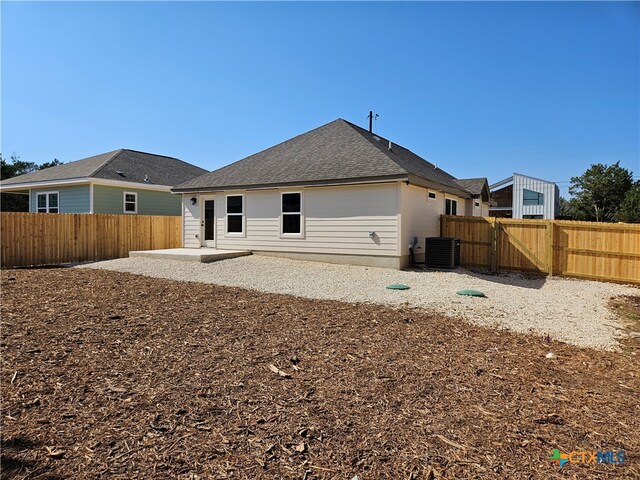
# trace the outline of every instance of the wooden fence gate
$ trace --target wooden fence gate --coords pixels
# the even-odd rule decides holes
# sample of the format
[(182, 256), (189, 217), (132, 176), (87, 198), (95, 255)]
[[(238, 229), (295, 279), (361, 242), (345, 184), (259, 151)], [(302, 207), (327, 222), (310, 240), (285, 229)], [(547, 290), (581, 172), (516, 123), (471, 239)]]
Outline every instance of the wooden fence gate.
[(606, 223), (545, 220), (500, 219), (489, 217), (442, 216), (441, 217), (441, 235), (461, 239), (461, 264), (489, 268), (493, 271), (504, 270), (517, 270), (555, 275), (640, 284), (640, 225), (619, 223), (611, 224)]

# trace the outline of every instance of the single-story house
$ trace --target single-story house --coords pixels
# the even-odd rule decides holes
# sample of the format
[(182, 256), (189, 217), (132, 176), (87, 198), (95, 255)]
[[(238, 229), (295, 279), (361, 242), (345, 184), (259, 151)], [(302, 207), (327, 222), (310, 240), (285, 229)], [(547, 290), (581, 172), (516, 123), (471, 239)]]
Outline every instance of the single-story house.
[(188, 181), (208, 171), (175, 158), (127, 149), (120, 149), (114, 151), (67, 163), (0, 181), (0, 192), (29, 195), (29, 211), (41, 213), (84, 213), (107, 214), (181, 215), (181, 200), (170, 192), (172, 186)]
[(409, 249), (416, 239), (415, 251), (424, 258), (424, 237), (439, 236), (439, 218), (441, 214), (478, 215), (488, 212), (489, 194), (487, 179), (460, 180), (402, 146), (342, 119), (339, 119), (224, 167), (178, 185), (171, 190), (182, 195), (183, 246), (189, 248), (212, 247), (220, 249), (250, 250), (254, 253), (328, 262), (401, 268), (409, 265)]
[(558, 186), (553, 182), (521, 174), (515, 173), (512, 176), (495, 183), (490, 186), (492, 200), (494, 201), (490, 208), (489, 216), (519, 219), (555, 219), (559, 211), (559, 201), (560, 195)]

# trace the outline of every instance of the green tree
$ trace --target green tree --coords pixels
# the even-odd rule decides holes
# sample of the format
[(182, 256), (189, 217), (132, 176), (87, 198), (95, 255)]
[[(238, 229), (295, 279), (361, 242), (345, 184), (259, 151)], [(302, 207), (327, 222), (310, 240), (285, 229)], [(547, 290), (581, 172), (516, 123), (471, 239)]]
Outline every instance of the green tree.
[(559, 197), (558, 216), (559, 219), (569, 220), (573, 219), (573, 207), (571, 202), (563, 197)]
[(574, 218), (578, 220), (605, 222), (615, 221), (617, 212), (627, 192), (633, 185), (633, 173), (616, 163), (612, 165), (600, 164), (593, 164), (581, 176), (572, 177), (569, 192), (573, 197), (571, 203)]
[(47, 168), (53, 167), (56, 166), (61, 165), (64, 163), (59, 160), (55, 158), (54, 159), (54, 160), (50, 162), (46, 162), (42, 164), (39, 165), (37, 169), (40, 170)]
[(20, 157), (13, 153), (8, 161), (0, 153), (0, 180), (3, 180), (38, 170), (38, 165), (33, 162), (27, 162), (20, 160)]
[[(9, 160), (5, 159), (0, 152), (0, 180), (4, 180), (10, 178), (20, 175), (33, 172), (41, 169), (59, 165), (63, 163), (57, 159), (39, 165), (34, 162), (27, 162), (22, 160), (14, 153), (10, 156)], [(29, 211), (29, 200), (28, 195), (11, 193), (2, 193), (0, 196), (0, 211)]]
[(640, 223), (640, 180), (638, 180), (632, 188), (628, 190), (617, 212), (616, 219), (621, 222), (632, 223)]

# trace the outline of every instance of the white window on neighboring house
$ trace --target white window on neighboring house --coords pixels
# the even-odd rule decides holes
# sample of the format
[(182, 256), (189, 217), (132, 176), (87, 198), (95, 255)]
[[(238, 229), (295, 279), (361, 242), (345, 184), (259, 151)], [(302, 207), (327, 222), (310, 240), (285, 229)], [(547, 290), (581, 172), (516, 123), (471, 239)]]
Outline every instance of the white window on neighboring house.
[(281, 234), (284, 236), (299, 236), (303, 235), (302, 195), (302, 192), (286, 192), (281, 194)]
[(476, 202), (478, 201), (474, 202), (475, 207), (478, 208), (480, 207), (480, 202)]
[(42, 192), (37, 194), (36, 199), (36, 211), (39, 213), (59, 213), (59, 192)]
[(123, 192), (123, 212), (126, 213), (133, 213), (133, 214), (137, 213), (137, 192)]
[(226, 195), (226, 224), (227, 228), (226, 230), (227, 234), (233, 234), (240, 235), (244, 234), (244, 195)]
[(427, 200), (432, 199), (436, 199), (436, 193), (431, 191), (428, 191), (427, 198)]
[(445, 214), (448, 215), (457, 215), (457, 200), (446, 198), (445, 203)]

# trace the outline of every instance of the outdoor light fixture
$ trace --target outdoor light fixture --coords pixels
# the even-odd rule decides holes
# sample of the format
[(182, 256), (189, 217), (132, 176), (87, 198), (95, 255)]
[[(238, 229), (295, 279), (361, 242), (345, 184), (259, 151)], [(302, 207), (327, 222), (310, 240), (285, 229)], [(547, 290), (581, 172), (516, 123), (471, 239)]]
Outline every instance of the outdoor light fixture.
[(190, 200), (191, 205), (196, 205), (197, 201), (197, 198), (196, 197), (192, 197)]

